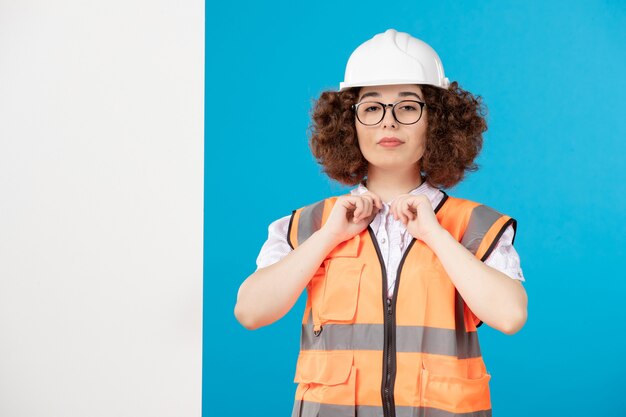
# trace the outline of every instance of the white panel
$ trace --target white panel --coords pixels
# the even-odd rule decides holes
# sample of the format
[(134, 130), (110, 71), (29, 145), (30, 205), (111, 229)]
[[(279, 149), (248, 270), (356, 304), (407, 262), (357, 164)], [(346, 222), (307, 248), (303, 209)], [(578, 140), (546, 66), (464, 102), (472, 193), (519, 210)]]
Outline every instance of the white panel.
[(0, 416), (20, 417), (115, 416), (201, 416), (201, 399), (204, 23), (204, 1), (119, 1), (0, 1)]

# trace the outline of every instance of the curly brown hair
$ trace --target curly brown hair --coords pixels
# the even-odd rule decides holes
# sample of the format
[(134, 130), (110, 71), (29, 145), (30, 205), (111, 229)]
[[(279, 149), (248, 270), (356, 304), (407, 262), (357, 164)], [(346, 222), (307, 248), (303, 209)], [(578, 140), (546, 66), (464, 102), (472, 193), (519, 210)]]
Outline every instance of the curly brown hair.
[[(482, 98), (460, 88), (456, 80), (446, 89), (428, 85), (420, 85), (427, 107), (426, 118), (427, 122), (426, 149), (421, 161), (421, 173), (432, 186), (443, 188), (450, 188), (462, 180), (466, 172), (476, 171), (479, 167), (474, 161), (482, 147), (483, 140), (482, 133), (487, 130), (486, 109), (482, 102)], [(355, 87), (342, 91), (324, 91), (314, 103), (312, 112), (309, 144), (315, 158), (329, 177), (345, 185), (355, 185), (362, 181), (367, 174), (368, 163), (359, 148), (355, 124), (355, 115), (351, 106), (357, 102), (360, 87)]]

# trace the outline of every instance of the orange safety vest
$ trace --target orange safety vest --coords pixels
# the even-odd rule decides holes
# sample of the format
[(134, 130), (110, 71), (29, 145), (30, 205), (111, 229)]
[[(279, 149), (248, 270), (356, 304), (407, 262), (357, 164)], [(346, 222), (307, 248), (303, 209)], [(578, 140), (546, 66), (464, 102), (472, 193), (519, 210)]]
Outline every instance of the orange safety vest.
[[(489, 385), (490, 377), (482, 358), (476, 329), (482, 323), (465, 304), (434, 252), (420, 240), (412, 239), (399, 265), (393, 297), (388, 300), (386, 269), (373, 230), (368, 226), (365, 230), (335, 247), (328, 255), (307, 286), (307, 300), (302, 323), (301, 344), (294, 381), (298, 383), (292, 417), (446, 417), (450, 416), (483, 417), (491, 416)], [(435, 210), (438, 221), (450, 234), (482, 261), (488, 257), (508, 225), (516, 226), (516, 220), (479, 203), (451, 197), (444, 193), (444, 198)], [(338, 197), (332, 197), (293, 211), (289, 225), (288, 240), (294, 250), (323, 225)]]

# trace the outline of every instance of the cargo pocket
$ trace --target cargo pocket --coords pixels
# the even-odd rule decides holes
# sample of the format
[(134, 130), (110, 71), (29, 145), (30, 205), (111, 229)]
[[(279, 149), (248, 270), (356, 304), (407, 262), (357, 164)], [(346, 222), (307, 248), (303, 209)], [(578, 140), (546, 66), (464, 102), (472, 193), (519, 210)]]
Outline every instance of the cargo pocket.
[(320, 306), (319, 315), (321, 322), (338, 322), (349, 323), (354, 321), (358, 300), (361, 276), (364, 266), (358, 258), (360, 239), (359, 234), (337, 246), (334, 250), (330, 252), (325, 262), (325, 275), (323, 288), (322, 301)]
[[(439, 375), (430, 373), (427, 369), (422, 369), (420, 383), (420, 404), (424, 407), (431, 407), (455, 413), (463, 413), (490, 409), (491, 407), (489, 386), (490, 374), (486, 373), (481, 377), (476, 379), (460, 378), (461, 377)], [(426, 416), (429, 414), (426, 409)]]
[[(299, 400), (303, 402), (302, 416), (313, 415), (322, 417), (327, 416), (342, 416), (351, 417), (355, 415), (356, 383), (356, 369), (353, 364), (353, 351), (301, 351), (298, 358), (294, 382), (302, 385), (299, 391), (303, 393)], [(309, 410), (312, 406), (316, 410)]]

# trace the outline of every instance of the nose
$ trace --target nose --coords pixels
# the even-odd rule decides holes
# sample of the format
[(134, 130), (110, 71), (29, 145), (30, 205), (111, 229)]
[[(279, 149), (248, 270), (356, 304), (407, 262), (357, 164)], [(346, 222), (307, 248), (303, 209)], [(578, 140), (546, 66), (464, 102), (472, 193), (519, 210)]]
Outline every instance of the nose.
[(382, 122), (382, 126), (385, 127), (397, 127), (397, 123), (394, 116), (392, 111), (392, 107), (387, 107)]

